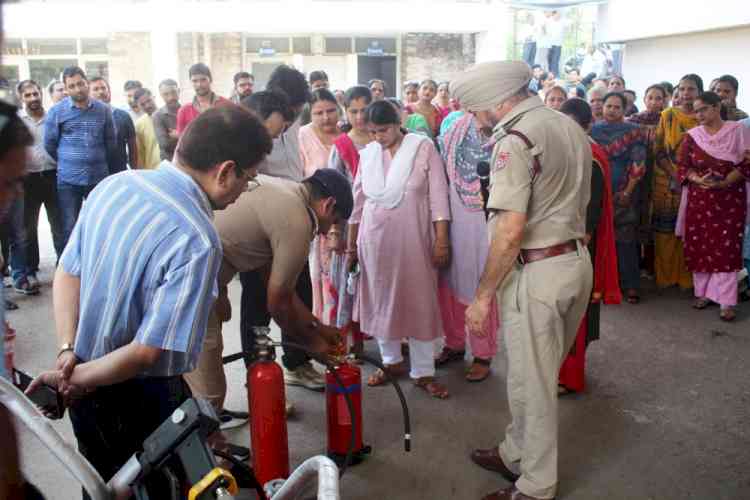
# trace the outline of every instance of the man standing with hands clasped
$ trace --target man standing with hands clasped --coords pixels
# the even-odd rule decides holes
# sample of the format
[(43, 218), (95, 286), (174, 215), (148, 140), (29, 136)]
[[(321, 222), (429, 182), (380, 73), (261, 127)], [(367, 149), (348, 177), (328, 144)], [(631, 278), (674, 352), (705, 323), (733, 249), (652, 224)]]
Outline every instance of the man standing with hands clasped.
[(59, 350), (55, 370), (44, 372), (29, 386), (28, 394), (42, 383), (59, 389), (67, 398), (78, 397), (71, 405), (70, 418), (80, 450), (106, 482), (141, 447), (144, 440), (191, 395), (181, 376), (195, 368), (202, 350), (210, 311), (218, 294), (217, 279), (222, 260), (222, 244), (212, 222), (214, 210), (224, 209), (240, 196), (257, 173), (257, 166), (271, 150), (271, 139), (260, 121), (245, 109), (234, 106), (205, 111), (188, 126), (177, 149), (174, 162), (163, 162), (157, 170), (130, 170), (106, 179), (91, 193), (62, 256), (53, 284), (53, 302)]
[(507, 378), (509, 403), (512, 420), (499, 447), (474, 451), (470, 458), (482, 467), (499, 473), (515, 485), (485, 496), (483, 500), (554, 499), (557, 486), (557, 381), (561, 363), (573, 343), (592, 289), (592, 267), (589, 254), (584, 244), (586, 211), (590, 196), (591, 152), (585, 132), (569, 118), (545, 107), (542, 101), (527, 91), (532, 72), (526, 63), (506, 61), (478, 64), (451, 82), (451, 92), (484, 128), (492, 128), (494, 146), (488, 207), (491, 212), (489, 227), (491, 238), (489, 254), (474, 300), (466, 312), (466, 323), (471, 335), (484, 335), (493, 297), (497, 294), (503, 330), (507, 336), (508, 370)]

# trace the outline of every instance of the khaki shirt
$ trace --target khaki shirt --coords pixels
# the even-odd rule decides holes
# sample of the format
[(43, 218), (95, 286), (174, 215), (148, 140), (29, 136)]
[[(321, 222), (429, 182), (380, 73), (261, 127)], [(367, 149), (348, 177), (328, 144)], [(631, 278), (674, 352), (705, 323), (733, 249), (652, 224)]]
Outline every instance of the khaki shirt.
[[(592, 161), (590, 145), (583, 129), (571, 119), (560, 113), (546, 107), (537, 96), (528, 98), (515, 106), (496, 128), (495, 138), (499, 138), (492, 155), (489, 201), (487, 205), (489, 209), (517, 212), (527, 214), (527, 223), (521, 245), (523, 249), (543, 248), (585, 237), (586, 209), (589, 204)], [(517, 130), (525, 135), (535, 147), (530, 151), (519, 137), (505, 135), (504, 130)], [(536, 153), (540, 155), (541, 170), (534, 179), (534, 162), (533, 157)]]
[(310, 195), (305, 185), (281, 179), (259, 176), (257, 180), (260, 185), (243, 194), (232, 204), (223, 210), (215, 212), (214, 223), (223, 246), (223, 261), (219, 276), (219, 288), (226, 287), (236, 273), (260, 269), (270, 265), (270, 282), (282, 288), (293, 290), (299, 275), (307, 261), (311, 242), (317, 230), (317, 220), (310, 206)]

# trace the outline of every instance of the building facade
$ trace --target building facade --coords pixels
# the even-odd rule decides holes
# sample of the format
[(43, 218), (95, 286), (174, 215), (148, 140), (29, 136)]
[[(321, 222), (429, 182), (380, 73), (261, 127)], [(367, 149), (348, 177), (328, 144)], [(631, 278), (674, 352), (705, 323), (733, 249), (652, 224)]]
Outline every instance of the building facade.
[[(226, 96), (232, 91), (232, 76), (243, 69), (256, 76), (256, 88), (262, 89), (272, 70), (280, 64), (291, 64), (306, 73), (322, 69), (328, 73), (332, 88), (343, 89), (376, 77), (387, 81), (390, 95), (399, 95), (402, 82), (427, 78), (446, 80), (477, 61), (504, 58), (512, 17), (505, 3), (494, 0), (388, 0), (372, 1), (350, 0), (133, 0), (97, 1), (31, 0), (5, 6), (6, 37), (1, 74), (12, 83), (30, 77), (44, 85), (59, 75), (63, 67), (78, 63), (90, 76), (99, 74), (110, 79), (115, 104), (125, 104), (122, 89), (125, 80), (139, 80), (154, 91), (160, 80), (171, 77), (181, 83), (183, 101), (192, 98), (187, 71), (194, 62), (204, 62), (212, 69), (215, 91)], [(80, 22), (57, 22), (75, 16)]]
[(651, 84), (665, 80), (675, 83), (685, 74), (691, 73), (700, 74), (707, 88), (713, 79), (724, 74), (733, 74), (740, 82), (738, 106), (745, 110), (750, 109), (750, 65), (746, 64), (748, 50), (750, 46), (750, 11), (747, 0), (726, 0), (713, 6), (690, 1), (667, 0), (655, 2), (650, 0), (611, 0), (599, 7), (599, 20), (597, 26), (597, 39), (602, 42), (624, 43), (623, 71), (628, 87), (636, 91), (641, 99), (645, 89)]

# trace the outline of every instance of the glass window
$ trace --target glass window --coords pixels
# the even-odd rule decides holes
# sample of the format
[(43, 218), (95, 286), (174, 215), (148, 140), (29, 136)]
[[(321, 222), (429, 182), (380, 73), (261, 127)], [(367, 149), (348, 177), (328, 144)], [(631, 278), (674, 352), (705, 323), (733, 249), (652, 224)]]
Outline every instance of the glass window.
[(290, 52), (290, 39), (287, 37), (248, 37), (246, 40), (246, 52), (251, 53), (261, 53), (261, 50), (272, 51), (275, 53), (285, 54)]
[(311, 48), (311, 39), (308, 37), (294, 37), (292, 40), (293, 49), (293, 53), (298, 54), (308, 55), (312, 53)]
[(351, 53), (352, 49), (351, 37), (325, 37), (325, 53)]
[(108, 54), (108, 43), (107, 39), (100, 39), (81, 39), (81, 54)]
[(52, 80), (60, 80), (62, 71), (69, 66), (74, 66), (78, 65), (78, 61), (75, 59), (45, 59), (40, 60), (29, 60), (30, 78), (36, 81), (45, 88)]
[(75, 39), (28, 39), (28, 55), (77, 55), (77, 44)]
[(360, 37), (356, 37), (356, 52), (362, 54), (366, 54), (371, 51), (378, 52), (382, 52), (384, 54), (396, 54), (396, 40), (393, 38), (382, 38)]
[(96, 76), (100, 76), (108, 80), (109, 80), (108, 69), (108, 61), (86, 61), (84, 71), (89, 79)]

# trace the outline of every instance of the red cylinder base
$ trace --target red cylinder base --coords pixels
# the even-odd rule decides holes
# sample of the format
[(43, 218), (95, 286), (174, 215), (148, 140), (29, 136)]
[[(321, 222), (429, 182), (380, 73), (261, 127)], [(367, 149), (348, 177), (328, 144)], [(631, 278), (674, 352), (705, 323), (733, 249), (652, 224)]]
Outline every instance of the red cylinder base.
[[(362, 411), (361, 370), (356, 365), (345, 363), (336, 368), (336, 372), (344, 386), (344, 389), (338, 385), (335, 378), (330, 372), (326, 373), (327, 426), (328, 430), (328, 456), (345, 456), (349, 447), (353, 423), (355, 428), (355, 436), (353, 452), (356, 460), (356, 455), (369, 451), (369, 447), (363, 446), (362, 429)], [(353, 421), (348, 410), (344, 392), (350, 396), (354, 409)]]
[(288, 478), (290, 473), (287, 425), (285, 411), (285, 392), (282, 368), (276, 363), (272, 361), (258, 361), (252, 365), (248, 371), (247, 379), (250, 420), (250, 427), (253, 467), (256, 477), (261, 485), (265, 485), (268, 481), (281, 478)]

